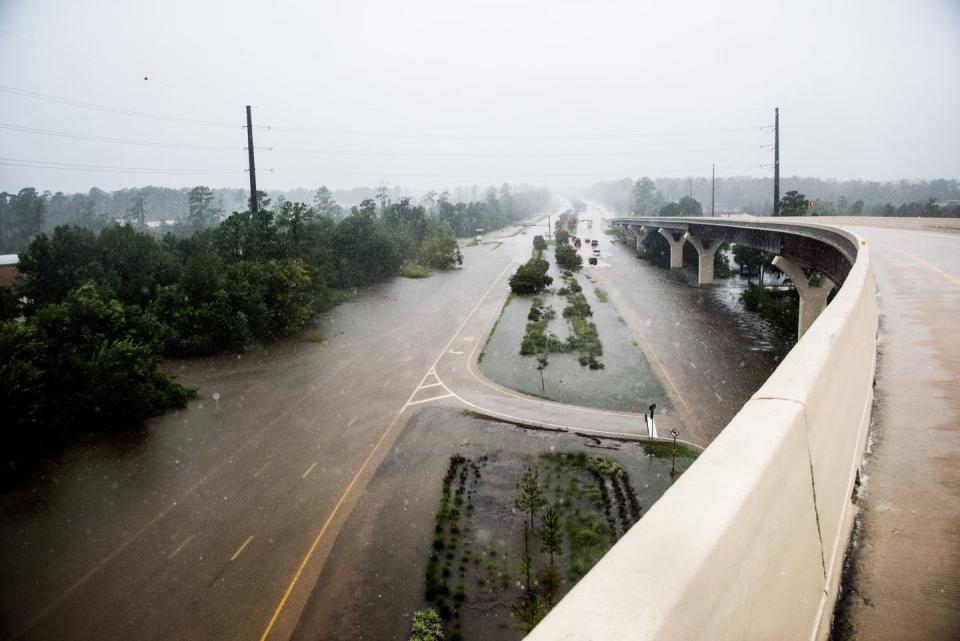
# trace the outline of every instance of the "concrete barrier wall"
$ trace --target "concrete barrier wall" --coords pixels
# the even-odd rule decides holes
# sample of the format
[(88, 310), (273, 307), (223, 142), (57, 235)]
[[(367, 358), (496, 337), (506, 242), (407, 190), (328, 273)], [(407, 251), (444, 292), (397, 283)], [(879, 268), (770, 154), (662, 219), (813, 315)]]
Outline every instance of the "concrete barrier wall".
[(692, 466), (526, 638), (532, 641), (589, 639), (593, 641), (633, 639), (653, 640), (710, 639), (750, 640), (825, 639), (828, 634), (845, 549), (854, 517), (851, 497), (864, 446), (872, 402), (878, 314), (868, 248), (862, 245), (855, 264), (839, 293), (770, 378)]

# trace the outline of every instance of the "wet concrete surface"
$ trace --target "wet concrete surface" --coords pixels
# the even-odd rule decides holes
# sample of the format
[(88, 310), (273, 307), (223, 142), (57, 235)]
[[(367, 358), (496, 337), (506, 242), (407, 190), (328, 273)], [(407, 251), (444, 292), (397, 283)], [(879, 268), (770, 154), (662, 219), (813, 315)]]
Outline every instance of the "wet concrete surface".
[(871, 437), (859, 499), (859, 510), (850, 566), (845, 577), (846, 594), (840, 605), (834, 640), (890, 641), (919, 639), (945, 641), (960, 639), (960, 383), (960, 341), (957, 336), (957, 319), (960, 314), (960, 235), (859, 227), (850, 229), (866, 238), (872, 252), (880, 313), (880, 335), (875, 409), (872, 419)]

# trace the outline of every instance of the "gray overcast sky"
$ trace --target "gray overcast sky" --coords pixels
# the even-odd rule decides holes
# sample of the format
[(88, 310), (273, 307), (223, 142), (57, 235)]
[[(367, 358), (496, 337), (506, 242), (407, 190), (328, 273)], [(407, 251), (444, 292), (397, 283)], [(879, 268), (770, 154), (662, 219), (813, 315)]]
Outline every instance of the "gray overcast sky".
[[(255, 134), (257, 150), (258, 182), (262, 188), (372, 185), (382, 179), (414, 189), (506, 181), (572, 186), (628, 176), (706, 176), (715, 161), (718, 175), (770, 175), (773, 106), (780, 106), (783, 175), (882, 179), (960, 177), (960, 2), (952, 0), (654, 2), (601, 0), (465, 1), (456, 0), (208, 2), (195, 0), (0, 0), (0, 164), (0, 189), (15, 190), (25, 186), (68, 191), (154, 185), (246, 186), (243, 105), (254, 105)], [(207, 123), (195, 124), (136, 117), (30, 97), (21, 92)], [(21, 161), (109, 167), (99, 172), (9, 165)], [(188, 146), (184, 149), (110, 143), (88, 136)], [(77, 138), (28, 132), (22, 128), (84, 136)]]

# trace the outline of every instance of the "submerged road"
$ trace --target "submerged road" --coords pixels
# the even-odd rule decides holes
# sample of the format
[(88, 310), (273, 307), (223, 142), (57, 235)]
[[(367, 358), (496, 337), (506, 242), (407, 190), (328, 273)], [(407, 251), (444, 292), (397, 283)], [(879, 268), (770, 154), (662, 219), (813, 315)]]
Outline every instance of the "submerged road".
[(463, 249), (468, 267), (421, 280), (398, 279), (373, 288), (322, 317), (323, 344), (290, 340), (256, 353), (180, 364), (182, 381), (198, 388), (199, 399), (185, 410), (153, 420), (139, 437), (74, 450), (53, 466), (39, 483), (2, 495), (0, 578), (2, 637), (20, 639), (255, 640), (287, 638), (337, 532), (376, 466), (419, 401), (434, 394), (418, 387), (487, 291), (504, 277), (515, 256), (497, 244)]

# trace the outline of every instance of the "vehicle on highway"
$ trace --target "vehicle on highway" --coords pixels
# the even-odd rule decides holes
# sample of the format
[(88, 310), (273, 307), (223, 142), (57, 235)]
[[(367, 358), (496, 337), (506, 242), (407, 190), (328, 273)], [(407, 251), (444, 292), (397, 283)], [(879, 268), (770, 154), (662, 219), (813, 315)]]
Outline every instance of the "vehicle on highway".
[(591, 241), (591, 246), (595, 248), (598, 247), (599, 243), (600, 242), (596, 239), (595, 239)]
[(588, 258), (588, 264), (593, 265), (597, 265), (598, 263), (598, 259), (596, 256), (592, 256)]

